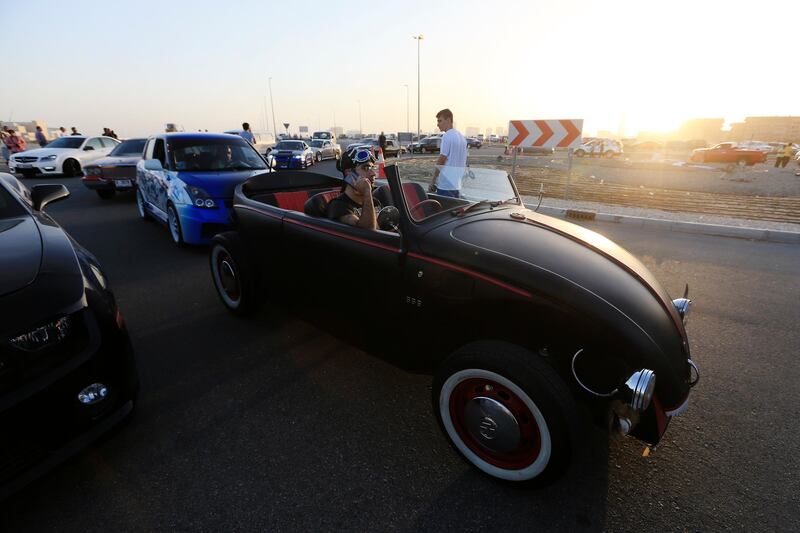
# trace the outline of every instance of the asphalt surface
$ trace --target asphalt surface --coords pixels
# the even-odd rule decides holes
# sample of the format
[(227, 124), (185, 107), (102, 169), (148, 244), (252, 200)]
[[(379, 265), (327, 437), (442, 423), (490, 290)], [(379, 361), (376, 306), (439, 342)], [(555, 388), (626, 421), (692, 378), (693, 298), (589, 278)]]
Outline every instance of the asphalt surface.
[[(237, 319), (226, 312), (213, 290), (204, 248), (179, 249), (172, 245), (165, 227), (138, 219), (132, 194), (104, 202), (74, 179), (45, 179), (66, 184), (73, 196), (46, 209), (81, 243), (96, 254), (107, 273), (132, 336), (140, 367), (142, 390), (137, 412), (130, 421), (0, 506), (0, 531), (169, 531), (173, 530), (344, 531), (607, 531), (791, 531), (800, 525), (800, 466), (796, 422), (800, 415), (798, 347), (800, 343), (800, 246), (666, 232), (615, 224), (586, 224), (637, 254), (675, 298), (688, 282), (695, 304), (688, 327), (693, 354), (703, 373), (686, 413), (672, 421), (663, 443), (645, 459), (642, 445), (631, 439), (614, 440), (599, 430), (589, 431), (582, 454), (562, 480), (544, 489), (522, 490), (490, 480), (460, 459), (439, 431), (430, 407), (430, 377), (408, 372), (339, 340), (323, 327), (273, 303), (252, 319)], [(372, 319), (347, 306), (346, 292), (324, 287), (320, 297), (342, 297), (342, 308), (357, 320)], [(321, 166), (332, 172), (332, 161)]]

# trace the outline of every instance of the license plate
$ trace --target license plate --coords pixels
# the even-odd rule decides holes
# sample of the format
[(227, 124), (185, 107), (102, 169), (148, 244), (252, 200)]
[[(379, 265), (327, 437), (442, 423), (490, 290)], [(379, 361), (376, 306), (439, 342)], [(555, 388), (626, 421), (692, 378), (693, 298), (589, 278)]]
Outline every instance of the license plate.
[(27, 169), (32, 168), (32, 165), (27, 163), (18, 163), (17, 166), (17, 168)]
[(132, 183), (131, 180), (117, 180), (116, 179), (115, 184), (117, 188), (128, 188), (132, 187)]

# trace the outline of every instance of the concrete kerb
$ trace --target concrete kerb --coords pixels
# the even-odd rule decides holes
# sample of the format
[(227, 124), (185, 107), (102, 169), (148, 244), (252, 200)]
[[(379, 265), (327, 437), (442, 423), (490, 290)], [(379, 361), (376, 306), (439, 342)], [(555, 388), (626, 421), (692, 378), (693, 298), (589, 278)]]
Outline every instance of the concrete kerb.
[[(578, 211), (590, 215), (585, 218), (597, 221), (617, 223), (657, 228), (663, 230), (699, 234), (740, 238), (780, 243), (800, 244), (800, 232), (795, 232), (772, 230), (733, 226), (707, 224), (665, 220), (614, 214), (598, 213), (587, 211)], [(574, 210), (563, 208), (541, 206), (538, 211), (546, 215), (569, 219), (566, 212)], [(535, 204), (524, 204), (531, 209), (535, 209)]]

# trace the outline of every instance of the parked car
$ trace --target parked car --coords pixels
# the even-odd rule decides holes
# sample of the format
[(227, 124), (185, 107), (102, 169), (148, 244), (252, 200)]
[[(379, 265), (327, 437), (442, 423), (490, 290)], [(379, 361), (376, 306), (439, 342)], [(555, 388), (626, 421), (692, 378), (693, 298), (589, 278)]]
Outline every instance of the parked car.
[(482, 141), (474, 137), (467, 137), (466, 139), (468, 148), (475, 148), (480, 149), (482, 146)]
[(605, 138), (591, 138), (588, 140), (584, 138), (581, 145), (574, 152), (577, 157), (583, 157), (587, 155), (592, 156), (609, 158), (623, 155), (623, 146), (621, 142), (613, 139)]
[(194, 133), (169, 133), (150, 137), (145, 145), (143, 159), (138, 162), (136, 169), (138, 214), (142, 220), (154, 219), (167, 225), (172, 239), (177, 245), (208, 243), (215, 233), (231, 227), (232, 223), (230, 204), (235, 186), (252, 176), (270, 171), (268, 164), (252, 145), (240, 137), (226, 134)]
[(81, 180), (88, 189), (95, 190), (101, 199), (111, 199), (117, 192), (134, 190), (136, 183), (136, 165), (142, 158), (146, 138), (135, 138), (125, 140), (119, 144), (105, 157), (86, 164), (83, 169), (84, 175)]
[(710, 148), (694, 149), (689, 161), (703, 163), (735, 163), (742, 166), (746, 165), (751, 166), (767, 160), (767, 153), (759, 150), (755, 150), (738, 148), (735, 142), (720, 143)]
[(495, 134), (492, 134), (488, 136), (488, 142), (492, 143), (496, 143), (500, 142), (500, 138), (499, 136)]
[(43, 209), (49, 204), (68, 197), (70, 192), (63, 185), (51, 183), (33, 186), (30, 190), (11, 174), (0, 172), (0, 344), (0, 501), (79, 451), (132, 412), (139, 386), (134, 355), (124, 323), (105, 273), (95, 257), (72, 238)]
[(317, 163), (325, 159), (339, 159), (341, 155), (340, 149), (331, 140), (316, 139), (312, 139), (310, 143), (310, 147), (314, 155), (314, 159)]
[(308, 167), (313, 166), (315, 161), (314, 154), (310, 147), (305, 141), (297, 140), (283, 140), (278, 142), (270, 153), (275, 160), (277, 169), (304, 169)]
[(441, 136), (432, 136), (426, 138), (422, 140), (420, 144), (420, 148), (421, 152), (426, 153), (437, 153), (440, 151), (442, 138)]
[[(276, 143), (273, 133), (268, 132), (252, 132), (255, 141), (253, 145), (259, 153), (265, 156), (269, 155)], [(243, 130), (228, 130), (223, 133), (241, 136)]]
[(108, 155), (121, 141), (108, 137), (68, 136), (55, 139), (43, 148), (29, 150), (12, 155), (9, 162), (9, 168), (12, 173), (19, 173), (26, 177), (32, 177), (37, 174), (62, 174), (68, 177), (79, 176), (82, 172), (82, 165)]
[[(212, 282), (223, 305), (235, 315), (251, 314), (267, 298), (303, 303), (297, 308), (325, 318), (324, 325), (344, 336), (351, 327), (353, 340), (399, 365), (433, 373), (432, 405), (443, 432), (466, 460), (492, 477), (508, 481), (539, 483), (558, 477), (581, 441), (582, 412), (588, 412), (604, 428), (612, 420), (616, 430), (655, 446), (661, 439), (671, 418), (686, 410), (690, 390), (699, 377), (691, 356), (685, 323), (690, 304), (687, 287), (682, 298), (673, 300), (645, 266), (624, 249), (597, 233), (525, 208), (512, 178), (503, 170), (474, 168), (450, 169), (461, 176), (460, 199), (426, 193), (431, 179), (410, 180), (400, 177), (397, 164), (386, 166), (387, 183), (373, 192), (383, 207), (378, 214), (379, 230), (366, 230), (326, 218), (326, 205), (339, 193), (342, 180), (315, 173), (288, 173), (251, 178), (236, 188), (233, 203), (238, 222), (237, 230), (216, 235), (209, 252)], [(344, 280), (358, 280), (360, 290), (347, 292), (347, 310), (375, 309), (375, 320), (355, 320), (351, 311), (342, 312), (342, 299), (319, 296)]]
[(312, 140), (317, 139), (328, 140), (335, 144), (337, 143), (336, 135), (329, 131), (317, 131), (312, 133)]

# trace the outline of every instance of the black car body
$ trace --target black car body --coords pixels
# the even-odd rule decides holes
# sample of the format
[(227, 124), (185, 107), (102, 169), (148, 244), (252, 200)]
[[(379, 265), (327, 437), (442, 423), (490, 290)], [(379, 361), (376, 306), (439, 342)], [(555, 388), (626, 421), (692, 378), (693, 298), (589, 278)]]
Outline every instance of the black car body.
[[(339, 193), (341, 181), (321, 175), (296, 173), (252, 178), (238, 187), (234, 198), (239, 230), (216, 236), (209, 256), (212, 278), (221, 300), (235, 315), (252, 311), (267, 294), (304, 302), (335, 302), (332, 317), (346, 310), (375, 309), (369, 331), (409, 367), (430, 369), (435, 374), (432, 401), (441, 426), (459, 453), (490, 476), (512, 481), (537, 482), (553, 478), (567, 463), (580, 438), (576, 404), (585, 404), (596, 420), (650, 444), (658, 444), (670, 419), (686, 409), (689, 391), (700, 375), (691, 359), (684, 321), (690, 302), (687, 298), (672, 300), (642, 262), (603, 236), (575, 225), (537, 213), (521, 204), (514, 181), (502, 170), (464, 169), (460, 199), (426, 193), (426, 183), (401, 178), (396, 165), (386, 166), (387, 183), (374, 190), (392, 231), (362, 229), (326, 219), (324, 205)], [(359, 290), (343, 291), (345, 284)]]
[(45, 204), (65, 197), (69, 194), (65, 187), (56, 184), (36, 185), (30, 192), (10, 174), (0, 174), (0, 343), (0, 500), (76, 452), (132, 412), (138, 388), (136, 366), (128, 334), (104, 274), (96, 259), (76, 242), (51, 218), (40, 210)]
[(466, 140), (468, 148), (476, 148), (480, 149), (482, 147), (482, 143), (479, 139), (472, 137), (467, 137)]
[(438, 136), (431, 136), (423, 139), (420, 143), (419, 150), (423, 153), (436, 153), (440, 151), (441, 145), (442, 137)]
[(114, 148), (108, 156), (88, 163), (83, 168), (82, 182), (89, 190), (95, 190), (100, 198), (105, 199), (112, 198), (116, 192), (121, 192), (135, 190), (136, 186), (136, 165), (142, 158), (146, 138), (135, 138), (125, 140)]

